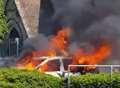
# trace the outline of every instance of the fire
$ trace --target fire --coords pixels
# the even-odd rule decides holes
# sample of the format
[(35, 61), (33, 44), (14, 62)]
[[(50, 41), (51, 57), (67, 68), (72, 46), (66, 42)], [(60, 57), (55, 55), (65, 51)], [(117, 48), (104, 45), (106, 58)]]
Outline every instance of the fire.
[(34, 65), (33, 63), (29, 63), (24, 67), (29, 70), (33, 70), (35, 66)]
[[(73, 55), (69, 54), (68, 46), (69, 48), (69, 41), (71, 34), (71, 28), (67, 27), (65, 28), (64, 28), (58, 32), (56, 36), (52, 38), (50, 42), (54, 48), (52, 49), (54, 50), (46, 51), (34, 51), (31, 53), (27, 55), (27, 54), (20, 60), (21, 61), (17, 63), (17, 67), (19, 68), (23, 68), (26, 69), (31, 70), (35, 69), (36, 65), (40, 64), (43, 61), (41, 60), (37, 61), (39, 60), (34, 59), (34, 57), (40, 57), (45, 56), (54, 57), (58, 55), (61, 56), (66, 56), (64, 57), (68, 56), (72, 57), (72, 61), (71, 64), (76, 65), (94, 65), (99, 64), (109, 57), (111, 55), (112, 51), (112, 49), (111, 44), (107, 43), (101, 42), (101, 45), (97, 48), (95, 48), (94, 52), (89, 53), (85, 51), (81, 48), (77, 49), (77, 51), (72, 54)], [(50, 69), (54, 69), (54, 67), (52, 68), (50, 68), (48, 64), (46, 64), (42, 66), (39, 70), (41, 72), (49, 71)], [(87, 70), (94, 69), (97, 67), (85, 67), (84, 70)], [(53, 64), (55, 63), (50, 63)], [(77, 68), (72, 68), (75, 69)]]
[(54, 37), (51, 42), (53, 46), (54, 47), (59, 50), (59, 52), (63, 55), (67, 56), (68, 54), (66, 51), (67, 48), (69, 44), (68, 40), (69, 42), (69, 38), (71, 34), (71, 31), (70, 30), (72, 29), (68, 28), (63, 28), (63, 30), (59, 31), (57, 35), (57, 36)]
[(107, 57), (111, 55), (111, 51), (112, 49), (110, 45), (103, 45), (99, 47), (99, 49), (92, 53), (81, 52), (77, 51), (79, 52), (75, 53), (74, 58), (76, 62), (75, 64), (84, 64), (93, 65), (101, 63), (101, 61), (105, 60)]
[(52, 52), (52, 50), (48, 52), (47, 55), (51, 57), (52, 57), (56, 56), (56, 52), (53, 50)]
[[(111, 45), (107, 44), (100, 46), (95, 52), (91, 53), (82, 52), (82, 50), (78, 50), (75, 54), (73, 58), (74, 58), (74, 60), (72, 64), (76, 64), (89, 65), (93, 65), (100, 64), (102, 62), (111, 55), (112, 51), (112, 49)], [(85, 70), (95, 69), (97, 67), (91, 66), (93, 67), (86, 67)]]
[[(56, 52), (53, 50), (49, 51), (45, 51), (43, 52), (37, 51), (33, 51), (33, 52), (28, 54), (19, 61), (18, 60), (17, 67), (20, 69), (25, 69), (30, 70), (34, 70), (36, 66), (37, 65), (43, 61), (41, 60), (42, 61), (38, 60), (40, 61), (37, 60), (40, 59), (35, 57), (47, 56), (52, 57), (56, 56)], [(46, 65), (42, 66), (40, 70), (41, 72), (49, 70), (48, 69), (47, 63)]]

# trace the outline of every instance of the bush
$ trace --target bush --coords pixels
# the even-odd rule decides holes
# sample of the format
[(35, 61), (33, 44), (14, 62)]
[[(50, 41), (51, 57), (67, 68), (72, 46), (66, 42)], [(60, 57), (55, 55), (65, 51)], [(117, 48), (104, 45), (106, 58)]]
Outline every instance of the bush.
[(47, 74), (40, 73), (36, 71), (29, 71), (23, 70), (11, 69), (1, 68), (0, 71), (0, 88), (63, 88), (62, 85), (62, 80), (58, 78), (54, 77), (50, 75), (45, 75)]
[[(9, 68), (10, 69), (5, 68), (1, 68), (0, 71), (0, 88), (63, 88), (67, 85), (63, 82), (66, 81), (56, 77), (53, 77), (53, 76), (41, 73), (37, 72), (39, 71), (34, 71), (20, 70)], [(71, 88), (120, 88), (120, 74), (114, 73), (112, 76), (112, 80), (111, 77), (109, 74), (89, 74), (77, 76), (73, 76), (69, 79), (71, 79)]]
[(112, 88), (120, 88), (120, 73), (116, 73), (112, 75)]
[(4, 13), (4, 5), (3, 1), (5, 0), (0, 0), (0, 41), (5, 39), (5, 36), (8, 30), (6, 20)]
[(71, 88), (120, 88), (120, 74), (115, 73), (115, 74), (112, 75), (112, 80), (111, 77), (109, 74), (88, 74), (79, 76), (75, 76), (70, 78), (71, 80)]

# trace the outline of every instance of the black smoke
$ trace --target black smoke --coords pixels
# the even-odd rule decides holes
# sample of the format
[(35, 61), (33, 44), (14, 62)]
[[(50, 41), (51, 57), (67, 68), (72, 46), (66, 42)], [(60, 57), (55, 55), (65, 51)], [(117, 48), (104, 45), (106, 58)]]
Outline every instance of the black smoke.
[[(119, 56), (120, 48), (120, 39), (119, 41), (120, 35), (120, 0), (42, 0), (42, 7), (40, 11), (39, 28), (39, 32), (41, 36), (42, 33), (42, 37), (37, 37), (37, 39), (28, 39), (27, 42), (25, 40), (25, 48), (29, 46), (30, 48), (31, 46), (33, 50), (41, 50), (48, 49), (52, 46), (49, 45), (49, 38), (50, 40), (51, 36), (55, 36), (60, 29), (61, 28), (66, 26), (67, 28), (68, 26), (72, 28), (72, 32), (70, 48), (70, 52), (74, 52), (75, 49), (81, 47), (94, 47), (95, 44), (99, 44), (103, 40), (108, 42), (112, 44), (113, 48), (113, 54), (111, 57), (111, 62), (107, 63), (110, 64), (118, 64), (120, 60), (119, 61), (120, 54)], [(91, 41), (92, 43), (94, 45), (91, 45)], [(86, 48), (89, 49), (91, 48)], [(38, 42), (39, 40), (39, 44)]]

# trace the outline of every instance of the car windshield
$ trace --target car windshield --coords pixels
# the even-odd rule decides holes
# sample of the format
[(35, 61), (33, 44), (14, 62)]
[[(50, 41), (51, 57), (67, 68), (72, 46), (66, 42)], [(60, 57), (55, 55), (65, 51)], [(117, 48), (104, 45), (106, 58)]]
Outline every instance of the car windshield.
[(53, 61), (48, 61), (44, 66), (43, 64), (42, 69), (45, 69), (43, 70), (49, 72), (54, 71), (60, 71), (60, 61), (58, 60), (51, 60)]
[[(62, 64), (63, 64), (63, 69), (66, 70), (68, 69), (68, 65), (70, 65), (72, 61), (71, 59), (62, 59), (62, 62), (60, 61), (60, 59), (51, 60), (46, 63), (44, 63), (44, 65), (41, 68), (44, 69), (44, 71), (51, 72), (51, 71), (60, 71), (61, 69), (60, 68), (62, 67)], [(62, 63), (63, 62), (63, 63)]]

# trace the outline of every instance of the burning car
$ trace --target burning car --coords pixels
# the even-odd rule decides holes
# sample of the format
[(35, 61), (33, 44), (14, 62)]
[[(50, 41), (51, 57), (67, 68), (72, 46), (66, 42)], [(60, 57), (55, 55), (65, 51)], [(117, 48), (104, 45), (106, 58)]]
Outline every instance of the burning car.
[[(64, 75), (64, 73), (69, 74), (65, 72), (69, 71), (68, 70), (68, 65), (92, 65), (99, 64), (103, 61), (105, 60), (111, 55), (112, 49), (111, 45), (107, 42), (100, 42), (102, 43), (98, 47), (93, 50), (93, 52), (88, 52), (81, 48), (78, 48), (75, 52), (71, 53), (70, 52), (68, 48), (69, 48), (69, 38), (71, 33), (70, 32), (68, 28), (60, 31), (59, 31), (57, 35), (50, 40), (50, 45), (51, 49), (50, 50), (42, 51), (33, 51), (30, 53), (26, 54), (18, 61), (17, 66), (18, 68), (22, 68), (30, 70), (36, 69), (42, 72), (53, 74), (57, 76), (59, 74)], [(83, 73), (88, 72), (95, 69), (95, 67), (88, 67), (80, 68), (72, 67), (71, 70), (73, 72), (78, 72)]]

